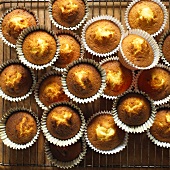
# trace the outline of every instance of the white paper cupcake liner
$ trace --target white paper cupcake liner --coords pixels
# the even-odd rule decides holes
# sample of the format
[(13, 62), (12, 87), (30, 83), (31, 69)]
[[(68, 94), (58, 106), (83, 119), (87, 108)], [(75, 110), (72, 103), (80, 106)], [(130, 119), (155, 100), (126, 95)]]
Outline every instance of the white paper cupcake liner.
[[(38, 117), (34, 112), (29, 109), (25, 108), (12, 108), (8, 110), (3, 116), (0, 122), (0, 137), (5, 145), (10, 148), (18, 150), (20, 150), (28, 148), (34, 144), (38, 138), (39, 137), (40, 129), (40, 124), (38, 118)], [(19, 111), (25, 111), (32, 115), (35, 119), (37, 126), (37, 132), (33, 139), (29, 142), (25, 144), (19, 144), (15, 143), (9, 139), (6, 133), (6, 122), (7, 120), (10, 116), (11, 115), (16, 112), (18, 112)]]
[[(113, 103), (112, 112), (115, 122), (119, 128), (120, 127), (123, 130), (128, 133), (142, 133), (151, 127), (154, 121), (156, 110), (153, 100), (149, 98), (146, 94), (140, 91), (134, 90), (135, 91), (129, 90), (131, 91), (128, 91), (123, 95), (115, 100)], [(140, 94), (144, 95), (145, 98), (150, 102), (151, 108), (151, 114), (149, 118), (146, 122), (141, 125), (134, 126), (130, 126), (122, 122), (119, 118), (117, 110), (117, 105), (119, 101), (121, 98), (122, 97), (130, 93)]]
[(57, 22), (55, 20), (53, 17), (52, 11), (52, 7), (55, 0), (49, 0), (48, 9), (49, 17), (53, 25), (60, 29), (65, 30), (70, 30), (74, 31), (72, 30), (77, 30), (84, 24), (88, 17), (89, 13), (89, 9), (87, 0), (83, 0), (83, 1), (85, 5), (85, 14), (82, 20), (75, 26), (71, 27), (67, 27), (63, 26)]
[(2, 32), (2, 23), (5, 16), (11, 12), (16, 9), (21, 9), (25, 10), (29, 13), (33, 15), (36, 21), (37, 25), (39, 25), (39, 21), (37, 17), (34, 12), (29, 9), (25, 7), (16, 6), (16, 7), (11, 8), (6, 11), (3, 15), (0, 20), (0, 37), (3, 41), (4, 43), (11, 47), (16, 48), (16, 46), (17, 45), (13, 44), (7, 40), (4, 36)]
[[(70, 102), (58, 102), (53, 104), (48, 107), (48, 110), (44, 111), (41, 119), (41, 128), (45, 137), (49, 142), (55, 144), (53, 145), (62, 146), (67, 146), (73, 144), (79, 140), (83, 135), (85, 126), (86, 126), (85, 119), (83, 114), (81, 110), (77, 106)], [(79, 132), (73, 137), (69, 139), (65, 140), (63, 140), (56, 138), (50, 134), (50, 133), (47, 128), (46, 123), (47, 117), (49, 112), (56, 107), (58, 107), (59, 106), (66, 106), (71, 108), (77, 111), (79, 115), (81, 120), (81, 124)]]
[(84, 158), (86, 154), (86, 150), (87, 151), (85, 139), (83, 137), (79, 140), (82, 140), (82, 151), (77, 158), (71, 161), (65, 162), (63, 162), (56, 159), (58, 158), (54, 158), (51, 151), (49, 147), (49, 143), (46, 139), (44, 147), (46, 155), (48, 160), (52, 162), (53, 165), (59, 168), (67, 169), (72, 168), (79, 164)]
[(98, 112), (94, 114), (88, 119), (87, 124), (85, 131), (84, 137), (85, 135), (86, 142), (91, 149), (97, 152), (102, 154), (106, 154), (110, 155), (111, 154), (115, 154), (121, 151), (127, 146), (128, 140), (128, 136), (129, 136), (127, 132), (125, 132), (125, 137), (121, 144), (114, 148), (115, 149), (104, 151), (105, 150), (101, 150), (92, 145), (93, 144), (89, 141), (87, 133), (87, 128), (89, 124), (93, 119), (94, 118), (99, 115), (107, 114), (111, 115), (113, 114), (109, 111), (102, 111)]
[[(104, 65), (103, 64), (108, 62), (109, 61), (119, 61), (119, 58), (116, 56), (112, 56), (114, 57), (109, 57), (105, 59), (103, 59), (100, 63), (100, 65)], [(132, 70), (132, 75), (133, 79), (132, 77), (132, 82), (128, 89), (124, 92), (121, 94), (122, 95), (127, 91), (132, 89), (134, 87), (135, 77), (135, 73), (132, 69), (131, 72)], [(102, 97), (110, 100), (113, 100), (119, 97), (121, 95), (114, 96), (110, 96), (105, 94), (106, 93), (102, 93)]]
[(34, 72), (30, 69), (29, 69), (30, 68), (25, 66), (17, 59), (12, 59), (10, 60), (9, 60), (4, 63), (0, 66), (0, 73), (8, 66), (12, 64), (20, 64), (27, 68), (30, 72), (30, 73), (32, 77), (32, 85), (29, 91), (23, 96), (17, 97), (13, 97), (6, 94), (5, 94), (1, 88), (0, 86), (0, 96), (4, 99), (12, 102), (16, 102), (24, 100), (30, 96), (32, 94), (36, 84), (36, 80)]
[[(168, 95), (168, 96), (160, 100), (155, 100), (151, 99), (153, 100), (154, 104), (159, 106), (163, 104), (165, 104), (170, 101), (170, 95)], [(139, 90), (138, 85), (138, 80), (140, 76), (143, 71), (142, 70), (138, 72), (138, 75), (137, 73), (135, 80), (136, 78), (134, 85), (135, 89), (138, 90)], [(159, 64), (154, 67), (157, 67), (162, 68), (166, 70), (170, 73), (170, 68), (168, 66), (161, 64)]]
[[(62, 81), (63, 89), (66, 95), (68, 95), (68, 97), (77, 103), (88, 103), (92, 102), (98, 98), (100, 97), (104, 90), (106, 86), (106, 74), (105, 72), (98, 63), (91, 59), (81, 59), (77, 60), (67, 66), (66, 71), (64, 71), (62, 77)], [(71, 93), (70, 92), (67, 87), (67, 85), (66, 81), (67, 75), (70, 69), (78, 64), (82, 64), (81, 63), (91, 64), (93, 66), (98, 70), (101, 76), (101, 84), (100, 88), (96, 94), (90, 97), (86, 98), (80, 98)]]
[[(154, 37), (155, 37), (161, 33), (165, 27), (168, 20), (168, 13), (165, 5), (159, 0), (152, 0), (150, 1), (154, 2), (160, 6), (163, 12), (164, 16), (163, 24), (162, 25), (158, 31), (153, 34), (150, 34)], [(124, 21), (125, 19), (125, 24), (128, 30), (132, 29), (131, 28), (129, 24), (129, 20), (128, 19), (129, 13), (132, 7), (137, 3), (141, 1), (142, 0), (133, 0), (128, 6), (126, 9), (125, 14)]]
[[(120, 47), (120, 51), (122, 56), (120, 58), (121, 63), (126, 67), (133, 70), (144, 70), (149, 69), (157, 65), (159, 60), (160, 54), (159, 46), (158, 45), (156, 41), (151, 35), (144, 31), (139, 29), (132, 29), (128, 31), (121, 37)], [(140, 67), (134, 64), (128, 59), (126, 57), (123, 51), (122, 46), (123, 39), (127, 37), (129, 35), (132, 34), (140, 36), (146, 40), (150, 45), (153, 50), (154, 55), (154, 59), (151, 65), (150, 65), (146, 67)]]
[(39, 89), (42, 82), (44, 80), (50, 76), (54, 75), (58, 76), (62, 76), (61, 72), (57, 71), (51, 71), (47, 73), (42, 76), (37, 83), (35, 89), (34, 93), (35, 99), (40, 108), (42, 108), (44, 110), (48, 110), (48, 107), (43, 104), (39, 98)]
[(168, 68), (170, 66), (170, 62), (168, 61), (167, 60), (164, 55), (163, 52), (163, 45), (165, 40), (170, 34), (170, 30), (169, 30), (165, 32), (161, 37), (158, 44), (159, 44), (160, 51), (160, 55), (161, 59), (163, 62), (163, 64), (164, 62), (166, 66), (167, 64)]
[[(50, 30), (44, 26), (40, 25), (39, 26), (35, 26), (29, 27), (23, 30), (18, 38), (16, 45), (16, 49), (18, 56), (19, 60), (24, 64), (29, 67), (33, 69), (40, 70), (44, 69), (52, 65), (58, 58), (60, 48), (59, 41), (55, 34), (52, 30)], [(24, 56), (22, 49), (22, 45), (24, 40), (26, 36), (32, 32), (40, 30), (44, 31), (48, 33), (52, 36), (53, 36), (56, 42), (57, 49), (53, 59), (49, 62), (47, 64), (39, 65), (34, 64), (28, 61)]]
[(110, 52), (106, 53), (98, 53), (93, 50), (87, 45), (85, 36), (87, 28), (93, 23), (100, 20), (107, 20), (112, 22), (119, 27), (121, 35), (124, 34), (124, 28), (120, 21), (113, 17), (108, 15), (103, 15), (101, 16), (93, 17), (92, 19), (88, 20), (88, 22), (83, 26), (81, 38), (85, 49), (91, 54), (99, 57), (107, 57), (114, 54), (115, 53), (119, 50), (120, 42), (119, 44), (115, 49)]
[[(57, 36), (60, 35), (69, 35), (73, 37), (74, 39), (75, 37), (75, 39), (80, 45), (80, 57), (78, 58), (83, 58), (84, 57), (84, 53), (85, 53), (84, 47), (80, 38), (78, 34), (74, 33), (73, 31), (67, 30), (58, 30), (56, 34)], [(65, 68), (61, 68), (57, 67), (54, 65), (53, 64), (52, 68), (57, 71), (63, 72), (67, 69)]]

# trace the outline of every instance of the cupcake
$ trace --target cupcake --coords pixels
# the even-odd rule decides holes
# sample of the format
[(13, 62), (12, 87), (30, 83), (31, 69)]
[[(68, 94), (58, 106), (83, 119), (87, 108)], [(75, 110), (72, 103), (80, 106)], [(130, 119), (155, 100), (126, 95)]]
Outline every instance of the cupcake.
[(87, 127), (85, 134), (86, 140), (88, 144), (91, 148), (97, 152), (104, 154), (111, 154), (116, 153), (124, 149), (127, 144), (128, 134), (126, 133), (116, 125), (112, 114), (110, 112), (104, 111), (105, 112), (100, 112), (95, 114), (88, 120)]
[(47, 110), (47, 107), (53, 103), (57, 102), (68, 101), (70, 100), (64, 92), (62, 88), (61, 77), (61, 73), (53, 71), (48, 73), (47, 73), (41, 77), (39, 81), (36, 86), (35, 93), (35, 97), (36, 101), (42, 109)]
[(101, 61), (100, 63), (102, 68), (105, 70), (106, 74), (106, 87), (102, 96), (109, 99), (113, 99), (118, 98), (116, 97), (120, 95), (123, 93), (132, 88), (134, 76), (134, 72), (133, 71), (128, 69), (121, 64), (118, 59), (118, 57), (111, 57), (113, 58), (108, 58)]
[(10, 60), (5, 63), (1, 65), (0, 70), (0, 94), (2, 97), (3, 98), (10, 101), (19, 101), (27, 98), (32, 92), (34, 88), (35, 84), (35, 76), (33, 72), (29, 68), (24, 65), (20, 63), (20, 61), (16, 59), (17, 60)]
[(118, 51), (121, 38), (121, 36), (124, 32), (124, 29), (120, 22), (115, 18), (111, 16), (104, 15), (102, 16), (94, 17), (85, 24), (82, 31), (82, 41), (86, 50), (92, 54), (101, 57), (105, 57), (110, 55)]
[(153, 125), (151, 127), (147, 132), (148, 136), (152, 142), (158, 146), (162, 147), (166, 147), (169, 148), (170, 146), (170, 128), (169, 130), (170, 124), (170, 110), (169, 105), (165, 105), (161, 107), (158, 109), (157, 107), (157, 110)]
[(65, 92), (70, 98), (79, 103), (85, 103), (93, 101), (99, 97), (102, 93), (105, 87), (105, 74), (104, 70), (100, 67), (101, 66), (94, 61), (95, 60), (87, 59), (79, 59), (69, 65), (68, 65), (67, 69), (63, 74), (62, 78), (62, 82), (63, 88)]
[(160, 33), (161, 33), (165, 26), (167, 22), (168, 16), (167, 10), (164, 4), (158, 0), (147, 1), (145, 0), (136, 0), (132, 2), (131, 2), (127, 8), (125, 14), (125, 22), (128, 29), (141, 29), (154, 36), (156, 36)]
[(60, 50), (60, 54), (57, 61), (54, 64), (53, 68), (56, 70), (60, 71), (64, 71), (64, 70), (67, 66), (69, 64), (78, 59), (83, 57), (84, 53), (84, 49), (80, 39), (78, 35), (71, 31), (58, 31), (57, 34), (58, 40), (59, 38)]
[(47, 156), (47, 159), (51, 161), (56, 167), (63, 168), (71, 168), (77, 165), (81, 162), (84, 157), (86, 153), (86, 146), (85, 139), (83, 138), (79, 140), (74, 144), (67, 146), (61, 147), (53, 144), (46, 141), (45, 144), (45, 152)]
[(55, 144), (53, 145), (62, 146), (67, 146), (72, 144), (76, 142), (83, 134), (85, 123), (84, 117), (80, 109), (71, 103), (67, 102), (59, 102), (52, 105), (51, 104), (46, 112), (45, 110), (42, 117), (41, 124), (42, 130), (45, 136), (49, 142)]
[(31, 111), (27, 109), (23, 108), (11, 108), (2, 118), (0, 124), (0, 135), (2, 140), (4, 144), (11, 148), (16, 149), (24, 149), (29, 147), (33, 145), (37, 139), (38, 138), (40, 129), (39, 128), (39, 121), (37, 115)]
[(86, 20), (88, 16), (88, 8), (87, 1), (85, 0), (64, 0), (66, 1), (60, 0), (50, 0), (49, 3), (49, 15), (50, 19), (55, 26), (61, 29), (70, 30), (77, 30)]
[(30, 27), (24, 30), (20, 35), (17, 42), (16, 47), (18, 56), (22, 63), (23, 63), (29, 67), (35, 69), (43, 69), (49, 66), (50, 66), (57, 60), (59, 52), (59, 47), (58, 40), (55, 34), (51, 31), (47, 29), (43, 26), (39, 26), (35, 27)]
[(152, 36), (151, 36), (146, 32), (138, 29), (135, 29), (127, 31), (123, 36), (122, 36), (120, 44), (120, 50), (121, 54), (119, 57), (120, 62), (126, 67), (133, 70), (142, 69), (149, 69), (153, 67), (158, 63), (160, 54), (158, 45), (157, 43)]
[(126, 92), (126, 94), (118, 98), (114, 101), (112, 110), (116, 124), (121, 128), (127, 132), (134, 133), (141, 133), (150, 128), (151, 124), (152, 125), (155, 114), (155, 105), (154, 105), (152, 100), (143, 93), (138, 91), (128, 91), (130, 92)]
[(138, 73), (136, 83), (136, 88), (146, 93), (149, 97), (155, 101), (155, 104), (161, 104), (169, 101), (170, 91), (170, 72), (169, 68), (163, 65), (160, 64), (156, 66), (155, 67), (148, 70), (144, 70)]

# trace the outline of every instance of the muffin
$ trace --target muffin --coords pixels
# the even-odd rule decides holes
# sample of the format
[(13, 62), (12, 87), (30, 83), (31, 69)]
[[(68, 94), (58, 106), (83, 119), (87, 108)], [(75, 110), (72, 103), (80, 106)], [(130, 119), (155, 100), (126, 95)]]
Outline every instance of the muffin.
[(130, 88), (133, 82), (133, 72), (122, 65), (118, 60), (118, 58), (109, 58), (102, 61), (101, 62), (101, 67), (105, 70), (106, 74), (106, 87), (104, 91), (104, 94), (107, 96), (116, 96), (120, 95)]
[(170, 55), (168, 51), (168, 47), (170, 46), (170, 35), (168, 35), (164, 41), (163, 43), (162, 50), (164, 56), (167, 61), (170, 62)]
[(1, 89), (5, 95), (9, 96), (9, 98), (13, 98), (22, 97), (32, 92), (32, 89), (35, 83), (34, 81), (33, 73), (28, 68), (17, 61), (16, 62), (11, 60), (12, 61), (8, 61), (4, 66), (2, 65), (0, 72), (0, 85)]
[(88, 9), (86, 0), (64, 0), (66, 1), (60, 0), (51, 0), (49, 4), (49, 12), (50, 18), (52, 22), (55, 26), (60, 28), (63, 29), (68, 29), (75, 30), (79, 28), (84, 22), (87, 19)]
[(151, 69), (142, 71), (138, 76), (137, 83), (137, 85), (138, 89), (148, 94), (150, 98), (151, 98), (156, 101), (159, 100), (161, 100), (165, 98), (170, 95), (170, 72), (166, 69), (162, 67), (157, 66)]
[(5, 39), (12, 44), (13, 47), (15, 47), (16, 42), (20, 33), (26, 28), (32, 26), (36, 26), (38, 24), (38, 20), (34, 13), (28, 9), (21, 7), (16, 7), (8, 10), (4, 15), (1, 20), (2, 20), (2, 26), (1, 24), (2, 29), (2, 33)]
[(95, 17), (88, 21), (84, 27), (83, 26), (82, 36), (82, 40), (86, 49), (91, 53), (98, 56), (102, 56), (109, 55), (114, 53), (118, 50), (121, 37), (121, 35), (124, 31), (123, 27), (119, 21), (117, 19), (110, 16), (102, 16), (100, 17)]
[(87, 124), (86, 137), (87, 142), (91, 148), (100, 153), (115, 153), (115, 149), (121, 146), (122, 144), (122, 148), (120, 149), (123, 149), (123, 144), (125, 140), (125, 137), (126, 133), (115, 124), (114, 120), (113, 115), (108, 112), (102, 112), (100, 113), (94, 114), (89, 120)]
[(166, 8), (161, 2), (156, 0), (154, 1), (149, 1), (143, 0), (137, 1), (133, 1), (128, 7), (126, 11), (125, 19), (127, 27), (131, 29), (141, 29), (155, 36), (163, 30), (166, 24), (167, 20), (167, 12)]
[(101, 92), (104, 90), (105, 84), (105, 74), (104, 70), (101, 69), (99, 65), (92, 60), (83, 59), (81, 60), (76, 60), (78, 61), (72, 63), (64, 73), (62, 79), (63, 88), (66, 94), (72, 99), (78, 102), (87, 102), (91, 100), (94, 100), (93, 96), (100, 97), (98, 96), (102, 94), (98, 93)]

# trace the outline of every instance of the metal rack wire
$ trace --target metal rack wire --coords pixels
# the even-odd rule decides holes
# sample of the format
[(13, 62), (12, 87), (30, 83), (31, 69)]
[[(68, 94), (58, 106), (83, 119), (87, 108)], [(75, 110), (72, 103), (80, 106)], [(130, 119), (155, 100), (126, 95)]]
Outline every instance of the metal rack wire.
[[(154, 145), (147, 137), (145, 133), (141, 134), (129, 134), (129, 140), (128, 145), (125, 150), (117, 154), (113, 155), (102, 155), (95, 152), (88, 148), (87, 153), (85, 159), (77, 166), (82, 167), (93, 167), (126, 168), (131, 168), (138, 167), (142, 168), (146, 167), (159, 168), (170, 168), (170, 149), (160, 148)], [(48, 167), (53, 166), (46, 158), (43, 146), (44, 142), (44, 138), (42, 134), (41, 134), (36, 144), (28, 149), (24, 150), (14, 150), (7, 148), (0, 140), (0, 166), (41, 166)], [(88, 0), (89, 5), (90, 9), (90, 13), (89, 18), (99, 15), (106, 14), (114, 16), (119, 19), (122, 23), (124, 25), (123, 19), (125, 10), (130, 1), (126, 0)], [(57, 30), (51, 23), (49, 19), (47, 10), (48, 6), (48, 0), (6, 0), (0, 2), (0, 16), (9, 8), (16, 6), (25, 6), (33, 10), (37, 15), (40, 20), (40, 24), (45, 25), (54, 30)], [(7, 111), (9, 108), (19, 106), (26, 107), (31, 109), (38, 114), (40, 119), (43, 111), (35, 104), (34, 95), (30, 97), (22, 102), (14, 103), (5, 101), (0, 98), (0, 108), (1, 112), (0, 115), (2, 118), (3, 113)], [(110, 110), (113, 102), (102, 99), (98, 100), (85, 106), (80, 104), (79, 105), (82, 110), (85, 113), (85, 117), (88, 118), (92, 114), (100, 110)], [(0, 40), (0, 64), (12, 58), (17, 58), (17, 55), (15, 49), (9, 47), (4, 44)], [(46, 69), (42, 71), (36, 71), (37, 79), (43, 74), (47, 71)], [(167, 0), (162, 2), (169, 8), (170, 1)], [(89, 56), (96, 60), (100, 60), (91, 56)], [(170, 29), (168, 24), (166, 29)], [(85, 57), (89, 57), (87, 53)]]

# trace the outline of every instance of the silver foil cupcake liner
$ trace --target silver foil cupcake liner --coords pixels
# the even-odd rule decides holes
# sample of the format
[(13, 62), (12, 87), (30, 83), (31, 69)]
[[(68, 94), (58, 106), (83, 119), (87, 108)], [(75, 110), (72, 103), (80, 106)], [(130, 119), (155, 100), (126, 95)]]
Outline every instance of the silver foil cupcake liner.
[(53, 165), (59, 168), (67, 169), (72, 168), (79, 164), (84, 158), (86, 154), (87, 148), (86, 143), (84, 137), (83, 137), (79, 140), (82, 140), (82, 150), (79, 155), (78, 157), (71, 161), (65, 162), (63, 162), (56, 159), (58, 158), (54, 158), (51, 151), (49, 147), (49, 143), (46, 139), (44, 147), (46, 156), (47, 156), (47, 159), (52, 162)]
[(91, 49), (86, 42), (85, 34), (88, 27), (93, 23), (97, 21), (103, 20), (107, 20), (112, 22), (119, 27), (121, 34), (121, 35), (124, 34), (124, 28), (120, 21), (113, 17), (108, 15), (101, 15), (103, 16), (98, 16), (93, 18), (89, 20), (88, 21), (83, 27), (82, 32), (81, 38), (85, 49), (91, 54), (99, 57), (107, 57), (114, 54), (115, 53), (119, 50), (120, 42), (119, 44), (115, 49), (110, 52), (106, 53), (98, 53)]
[[(150, 133), (150, 129), (147, 130), (147, 135), (150, 140), (151, 141), (156, 145), (160, 147), (166, 148), (170, 148), (170, 143), (164, 142), (158, 140)], [(170, 104), (168, 103), (169, 104), (164, 104), (158, 107), (157, 105), (156, 110), (158, 110), (166, 108), (170, 109)]]
[[(106, 86), (106, 74), (105, 72), (98, 63), (91, 59), (80, 59), (78, 60), (77, 60), (67, 66), (66, 71), (63, 72), (62, 79), (62, 83), (65, 94), (69, 96), (68, 97), (77, 103), (88, 103), (92, 102), (101, 96)], [(67, 75), (70, 69), (75, 66), (79, 64), (83, 64), (82, 63), (90, 64), (96, 68), (99, 72), (101, 76), (101, 84), (100, 88), (96, 94), (90, 97), (86, 98), (80, 98), (71, 93), (70, 92), (67, 87), (67, 85), (66, 81)]]
[[(35, 26), (29, 27), (23, 30), (18, 38), (16, 45), (16, 49), (18, 56), (19, 60), (25, 65), (33, 69), (40, 70), (44, 69), (53, 65), (51, 64), (55, 64), (54, 63), (58, 58), (60, 48), (59, 41), (55, 34), (52, 30), (50, 30), (44, 26), (40, 25), (39, 26)], [(35, 31), (39, 31), (38, 30), (44, 31), (48, 33), (52, 36), (53, 36), (56, 42), (57, 49), (53, 59), (49, 62), (47, 64), (39, 65), (34, 64), (28, 61), (24, 56), (22, 49), (22, 45), (26, 36), (31, 33)]]
[[(74, 33), (73, 31), (67, 30), (58, 30), (56, 33), (57, 37), (59, 35), (69, 35), (73, 37), (74, 39), (75, 37), (75, 39), (80, 45), (80, 57), (78, 58), (83, 58), (84, 57), (84, 53), (85, 53), (84, 47), (82, 43), (81, 39), (78, 34)], [(63, 72), (67, 69), (65, 68), (61, 68), (57, 67), (54, 65), (52, 65), (52, 68), (57, 71)]]
[[(168, 13), (165, 5), (159, 0), (152, 0), (150, 1), (154, 2), (160, 6), (162, 10), (164, 15), (164, 19), (162, 25), (158, 31), (153, 34), (150, 34), (154, 37), (155, 37), (161, 33), (164, 29), (168, 20)], [(129, 24), (128, 16), (130, 11), (135, 4), (141, 1), (142, 0), (135, 0), (131, 2), (126, 9), (125, 14), (124, 21), (125, 19), (125, 24), (128, 30), (132, 29), (131, 28)]]
[[(113, 102), (112, 111), (112, 112), (115, 122), (119, 128), (120, 127), (123, 130), (128, 133), (142, 133), (144, 132), (151, 127), (154, 121), (155, 116), (156, 112), (156, 110), (153, 100), (149, 98), (146, 94), (140, 91), (136, 90), (132, 91), (133, 90), (130, 90), (125, 93), (125, 94), (118, 98)], [(143, 96), (150, 102), (151, 110), (151, 114), (149, 118), (146, 122), (141, 125), (134, 126), (130, 126), (122, 122), (119, 118), (117, 110), (117, 105), (119, 101), (121, 98), (122, 97), (130, 93), (139, 94), (145, 95)]]
[(28, 69), (30, 68), (24, 65), (17, 59), (12, 59), (10, 60), (9, 60), (4, 63), (0, 66), (0, 73), (8, 66), (12, 64), (19, 64), (23, 66), (29, 70), (31, 74), (33, 83), (32, 84), (32, 85), (29, 91), (23, 96), (18, 97), (14, 97), (10, 96), (3, 92), (3, 91), (0, 86), (0, 96), (4, 99), (12, 102), (16, 102), (24, 100), (30, 96), (32, 94), (36, 84), (36, 80), (35, 75), (33, 71), (34, 70)]
[(88, 17), (89, 13), (89, 9), (87, 0), (83, 0), (83, 1), (85, 5), (85, 14), (82, 20), (75, 26), (71, 27), (67, 27), (63, 26), (57, 22), (56, 21), (53, 17), (52, 11), (52, 7), (55, 0), (49, 0), (48, 9), (49, 17), (53, 25), (60, 29), (65, 30), (73, 30), (71, 31), (77, 30), (84, 24)]
[[(48, 107), (48, 110), (45, 110), (43, 113), (41, 120), (41, 128), (43, 133), (45, 137), (49, 142), (55, 144), (53, 145), (62, 146), (67, 146), (73, 144), (79, 140), (83, 135), (86, 124), (84, 116), (81, 110), (77, 106), (70, 102), (58, 102), (53, 104)], [(49, 112), (56, 107), (58, 107), (59, 106), (66, 106), (76, 110), (77, 111), (79, 115), (81, 120), (81, 124), (79, 132), (73, 137), (69, 139), (65, 140), (63, 140), (56, 138), (50, 134), (50, 133), (47, 128), (46, 123), (47, 117)]]
[(35, 89), (34, 93), (35, 99), (40, 108), (42, 108), (44, 110), (48, 110), (48, 107), (43, 104), (39, 98), (39, 89), (42, 82), (44, 80), (50, 76), (54, 75), (58, 76), (62, 76), (61, 72), (57, 71), (51, 71), (47, 73), (42, 76), (37, 83)]
[[(133, 70), (142, 70), (149, 69), (157, 65), (159, 61), (160, 53), (159, 47), (156, 41), (151, 35), (144, 31), (139, 29), (132, 29), (128, 31), (122, 36), (120, 44), (120, 51), (122, 56), (119, 58), (122, 64), (126, 67)], [(128, 59), (126, 57), (123, 51), (122, 47), (122, 43), (124, 39), (125, 38), (129, 35), (131, 35), (132, 34), (140, 36), (146, 40), (150, 45), (153, 50), (154, 56), (154, 58), (152, 64), (146, 67), (140, 67), (134, 64)]]
[[(119, 58), (116, 56), (112, 56), (114, 57), (109, 57), (105, 59), (103, 59), (100, 63), (101, 67), (104, 63), (106, 63), (110, 61), (119, 61)], [(132, 77), (132, 82), (128, 89), (126, 91), (130, 90), (134, 87), (135, 79), (135, 73), (132, 69), (131, 72), (132, 70), (132, 75), (133, 79)], [(104, 93), (102, 93), (102, 97), (110, 100), (113, 100), (119, 97), (120, 95), (115, 96), (111, 96), (107, 95)], [(122, 96), (125, 92), (121, 94)]]
[(3, 15), (0, 20), (0, 37), (3, 41), (4, 43), (11, 47), (16, 48), (16, 46), (17, 45), (13, 44), (7, 40), (4, 36), (2, 32), (2, 23), (5, 16), (11, 12), (16, 9), (21, 9), (25, 10), (29, 13), (33, 15), (36, 21), (37, 25), (39, 25), (39, 20), (35, 13), (29, 9), (25, 7), (16, 6), (16, 7), (11, 8), (6, 11)]
[(163, 45), (165, 40), (170, 34), (170, 30), (167, 31), (161, 36), (158, 44), (160, 49), (160, 55), (161, 59), (163, 62), (163, 64), (164, 62), (166, 66), (167, 64), (168, 68), (170, 66), (170, 62), (168, 61), (167, 60), (164, 55), (163, 52)]
[[(12, 108), (10, 109), (3, 115), (1, 120), (0, 123), (0, 138), (1, 138), (3, 143), (8, 147), (13, 149), (20, 150), (28, 148), (32, 146), (37, 140), (39, 136), (40, 130), (40, 123), (38, 117), (34, 112), (29, 109), (25, 108)], [(19, 144), (15, 143), (9, 139), (6, 133), (6, 122), (7, 120), (10, 116), (11, 115), (16, 112), (20, 111), (18, 112), (23, 111), (27, 112), (32, 115), (35, 119), (37, 126), (37, 132), (33, 139), (29, 142), (25, 144)]]
[[(160, 100), (154, 100), (152, 99), (155, 105), (160, 106), (163, 104), (165, 104), (169, 102), (170, 100), (170, 95), (168, 95), (168, 96)], [(136, 90), (139, 90), (138, 85), (138, 80), (140, 76), (143, 71), (144, 70), (140, 70), (137, 74), (135, 80), (134, 86)], [(154, 67), (157, 67), (162, 68), (166, 70), (170, 73), (170, 68), (168, 66), (161, 64), (159, 64)]]
[(127, 132), (125, 132), (125, 137), (121, 144), (114, 148), (114, 149), (106, 151), (102, 150), (99, 149), (92, 145), (93, 144), (89, 141), (87, 133), (87, 128), (89, 124), (93, 119), (94, 118), (99, 115), (107, 114), (111, 115), (113, 114), (109, 111), (100, 111), (94, 114), (88, 119), (86, 127), (84, 137), (85, 135), (86, 142), (91, 149), (97, 152), (102, 154), (106, 154), (110, 155), (111, 154), (115, 154), (121, 151), (127, 146), (128, 142), (128, 138), (129, 136)]

